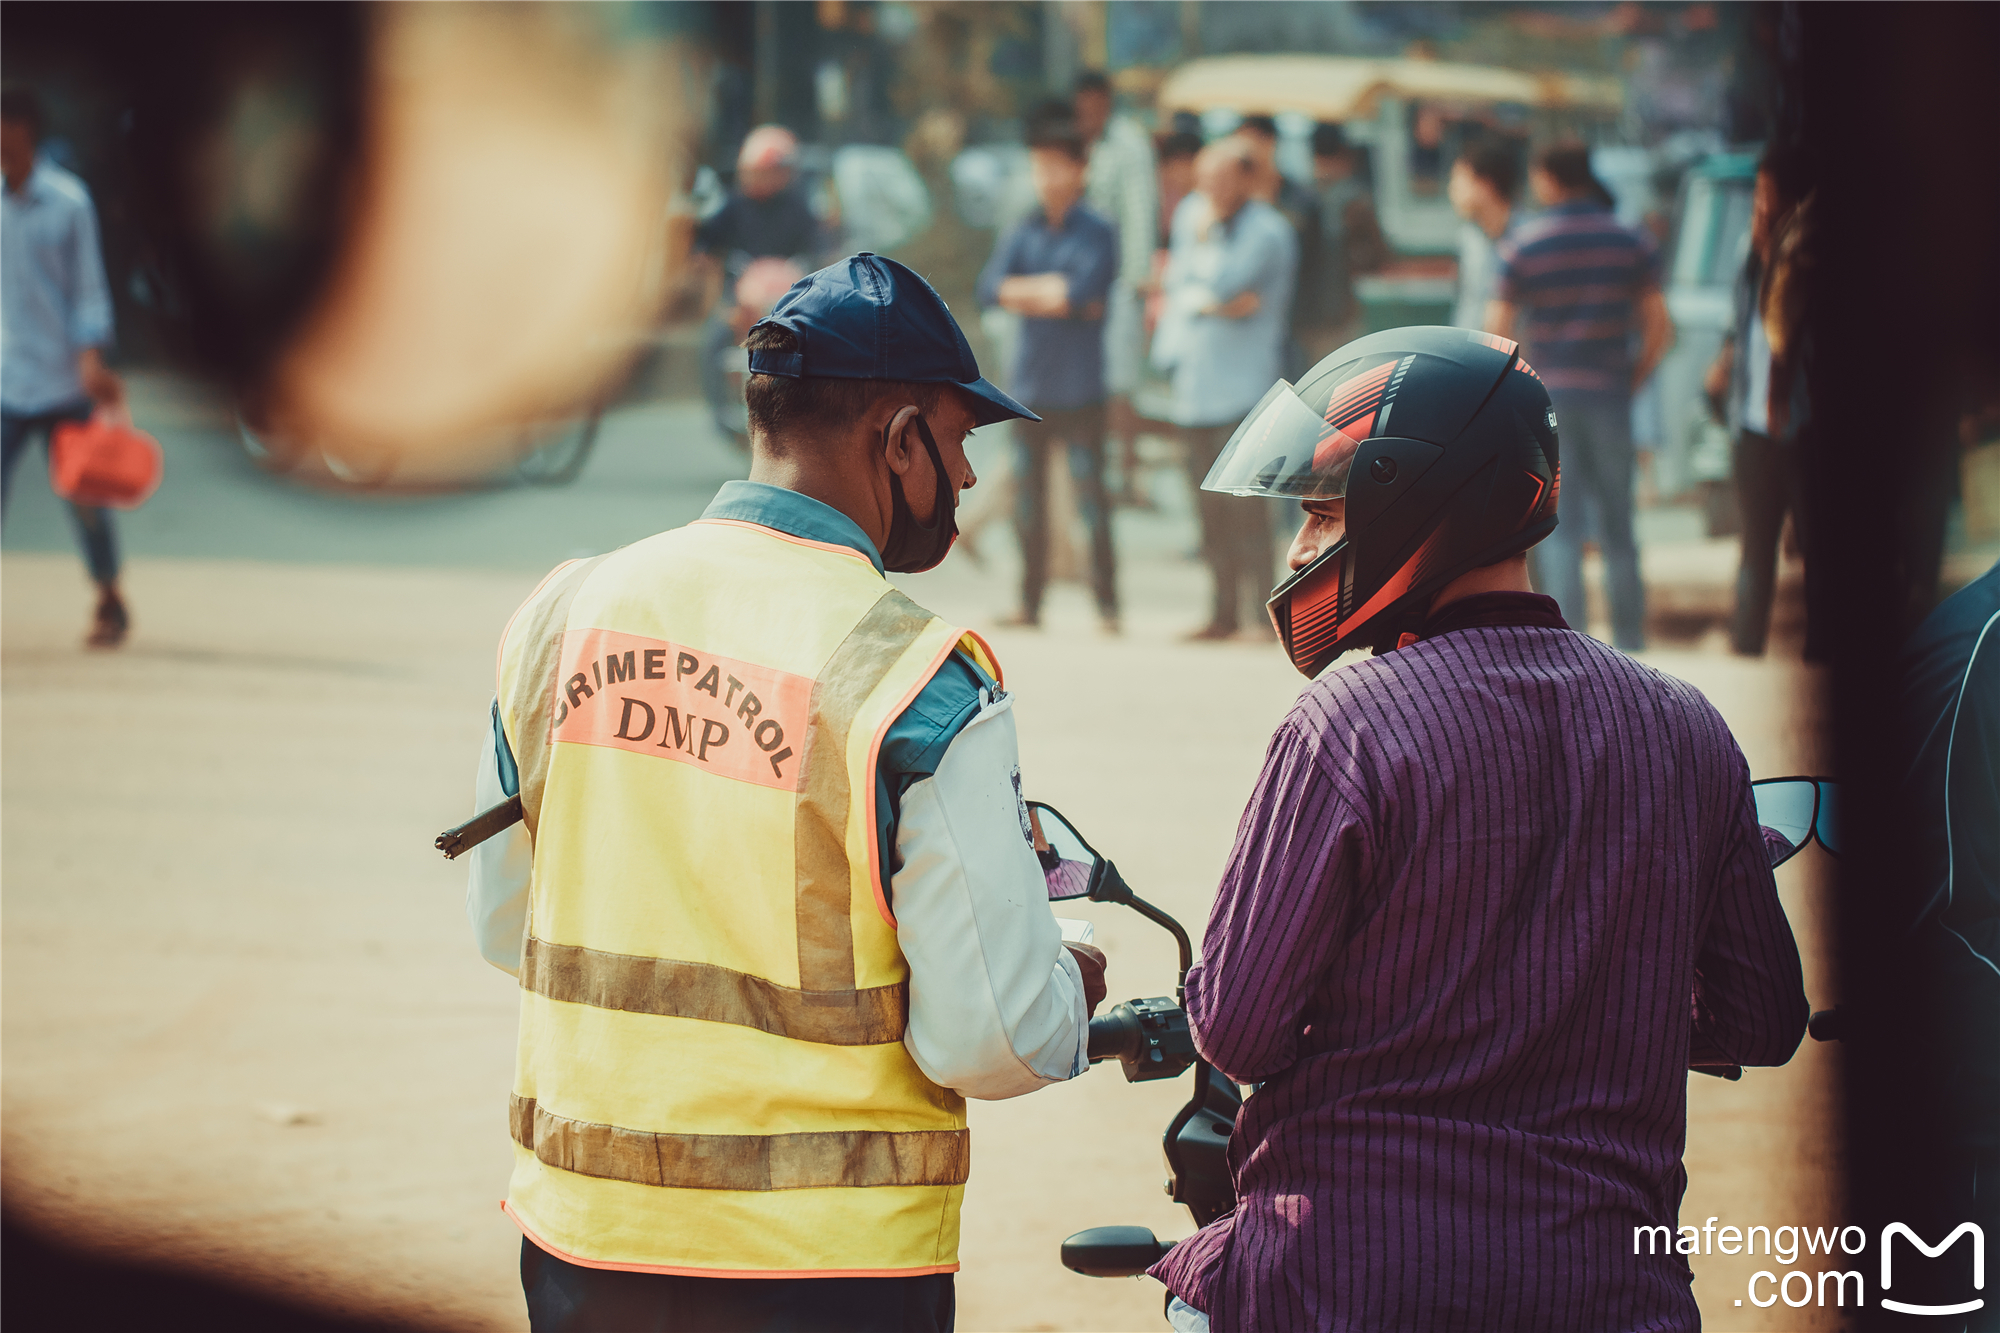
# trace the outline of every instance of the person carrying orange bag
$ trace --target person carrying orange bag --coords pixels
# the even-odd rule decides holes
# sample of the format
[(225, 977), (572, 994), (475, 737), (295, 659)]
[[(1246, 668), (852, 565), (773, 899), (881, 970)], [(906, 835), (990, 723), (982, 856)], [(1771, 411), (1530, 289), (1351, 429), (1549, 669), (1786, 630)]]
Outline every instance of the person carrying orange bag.
[[(76, 176), (37, 154), (43, 119), (34, 94), (11, 88), (0, 95), (0, 169), (5, 185), (0, 194), (0, 384), (0, 509), (4, 509), (17, 463), (36, 435), (45, 439), (91, 422), (94, 408), (122, 415), (123, 385), (103, 364), (102, 349), (112, 341), (112, 309), (99, 246), (96, 216), (87, 190)], [(87, 485), (70, 487), (71, 510), (98, 598), (86, 644), (97, 649), (119, 647), (129, 631), (130, 617), (118, 586), (119, 562), (111, 518)], [(86, 426), (81, 449), (51, 443), (51, 451), (73, 465), (120, 456), (129, 464), (145, 447), (129, 438), (106, 453), (103, 432), (122, 416)], [(157, 445), (152, 480), (157, 485)]]
[(86, 423), (64, 421), (52, 430), (50, 449), (50, 482), (57, 495), (80, 507), (133, 509), (139, 506), (156, 490), (163, 475), (163, 452), (155, 439), (134, 427), (123, 403), (98, 410)]

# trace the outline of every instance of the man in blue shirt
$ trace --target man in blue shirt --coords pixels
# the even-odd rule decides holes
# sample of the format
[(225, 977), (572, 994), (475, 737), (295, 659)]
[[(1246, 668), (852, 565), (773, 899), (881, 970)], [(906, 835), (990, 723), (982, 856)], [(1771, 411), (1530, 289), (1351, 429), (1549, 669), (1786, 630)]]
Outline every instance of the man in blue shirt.
[(1023, 558), (1021, 607), (1013, 624), (1037, 625), (1048, 568), (1049, 529), (1047, 473), (1050, 451), (1058, 441), (1066, 444), (1083, 514), (1092, 534), (1093, 588), (1105, 631), (1117, 633), (1118, 616), (1111, 520), (1103, 483), (1103, 445), (1106, 428), (1104, 309), (1119, 268), (1119, 244), (1114, 224), (1083, 205), (1090, 151), (1074, 121), (1045, 117), (1032, 129), (1029, 146), (1032, 179), (1040, 207), (1004, 235), (977, 283), (979, 301), (1021, 315), (1012, 391), (1042, 418), (1018, 422), (1015, 517)]
[(1183, 430), (1187, 469), (1201, 517), (1203, 554), (1215, 579), (1210, 623), (1190, 636), (1198, 640), (1227, 639), (1237, 631), (1242, 594), (1249, 592), (1253, 625), (1271, 633), (1256, 612), (1277, 580), (1270, 507), (1200, 489), (1204, 478), (1244, 416), (1283, 373), (1299, 252), (1293, 229), (1278, 210), (1254, 197), (1255, 159), (1240, 139), (1230, 138), (1206, 147), (1196, 160), (1196, 191), (1181, 201), (1172, 220), (1169, 260), (1163, 278), (1165, 308), (1153, 344), (1154, 363), (1172, 374), (1174, 420)]
[[(0, 353), (0, 509), (4, 509), (16, 465), (34, 437), (47, 442), (58, 424), (88, 421), (96, 404), (111, 407), (123, 402), (122, 384), (103, 364), (101, 351), (112, 339), (112, 311), (98, 240), (97, 222), (87, 189), (76, 176), (37, 155), (43, 120), (37, 99), (25, 90), (9, 90), (0, 96), (0, 169), (6, 185), (0, 195), (0, 330), (4, 330), (4, 353)], [(125, 638), (130, 619), (117, 585), (118, 558), (110, 516), (105, 510), (71, 505), (71, 511), (99, 597), (88, 645), (100, 648), (117, 647)]]

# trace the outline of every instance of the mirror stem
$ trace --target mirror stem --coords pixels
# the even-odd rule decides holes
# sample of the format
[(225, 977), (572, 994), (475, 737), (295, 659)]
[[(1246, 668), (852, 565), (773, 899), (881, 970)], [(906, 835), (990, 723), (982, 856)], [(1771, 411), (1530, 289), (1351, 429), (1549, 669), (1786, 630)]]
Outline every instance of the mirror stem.
[(1137, 912), (1167, 929), (1174, 935), (1177, 944), (1179, 966), (1175, 991), (1176, 1004), (1183, 1004), (1186, 979), (1192, 964), (1192, 949), (1190, 939), (1183, 927), (1171, 916), (1135, 895), (1128, 895), (1123, 901)]

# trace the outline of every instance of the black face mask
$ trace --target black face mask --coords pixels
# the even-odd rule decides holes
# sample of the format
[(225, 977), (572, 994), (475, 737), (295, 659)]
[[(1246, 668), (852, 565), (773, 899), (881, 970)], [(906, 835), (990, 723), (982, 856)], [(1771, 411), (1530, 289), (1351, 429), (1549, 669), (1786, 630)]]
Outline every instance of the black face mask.
[[(900, 477), (892, 472), (891, 481), (893, 507), (891, 528), (881, 553), (886, 571), (902, 573), (926, 572), (942, 562), (958, 535), (956, 520), (956, 488), (950, 484), (938, 446), (921, 413), (912, 419), (935, 470), (936, 488), (932, 522), (928, 526), (917, 523), (902, 488)], [(885, 426), (882, 448), (887, 451), (889, 426)]]

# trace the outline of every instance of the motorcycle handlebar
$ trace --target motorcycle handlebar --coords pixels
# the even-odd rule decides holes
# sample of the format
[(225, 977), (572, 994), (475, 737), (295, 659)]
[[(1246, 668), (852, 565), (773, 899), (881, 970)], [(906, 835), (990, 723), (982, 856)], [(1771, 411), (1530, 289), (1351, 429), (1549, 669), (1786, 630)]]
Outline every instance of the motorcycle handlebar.
[(1090, 1021), (1087, 1052), (1092, 1063), (1115, 1058), (1123, 1064), (1128, 1082), (1176, 1077), (1195, 1062), (1196, 1054), (1186, 1014), (1176, 1002), (1163, 996), (1122, 1002)]

